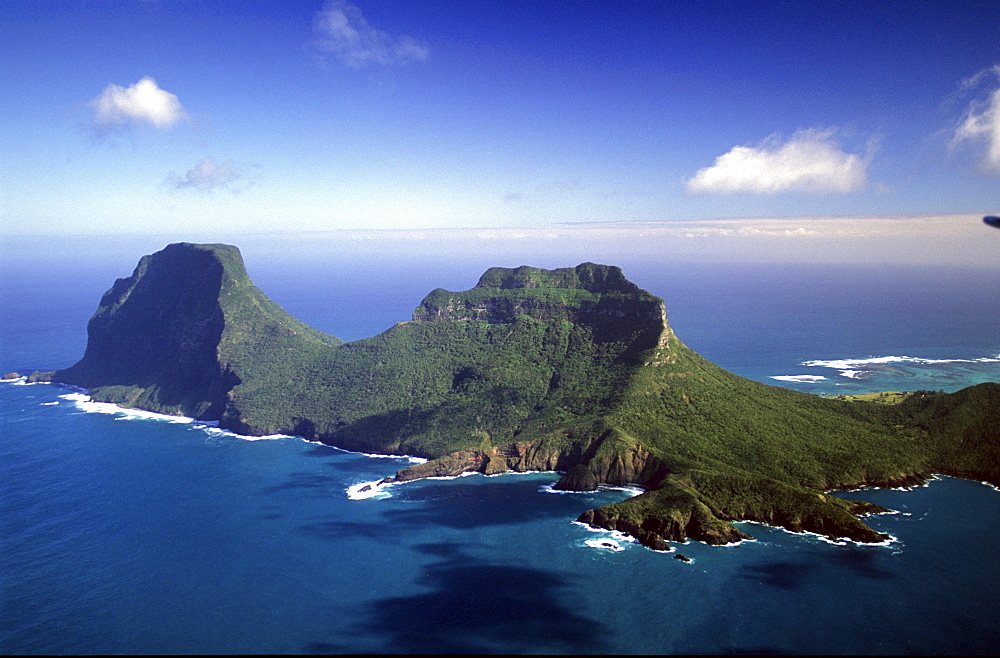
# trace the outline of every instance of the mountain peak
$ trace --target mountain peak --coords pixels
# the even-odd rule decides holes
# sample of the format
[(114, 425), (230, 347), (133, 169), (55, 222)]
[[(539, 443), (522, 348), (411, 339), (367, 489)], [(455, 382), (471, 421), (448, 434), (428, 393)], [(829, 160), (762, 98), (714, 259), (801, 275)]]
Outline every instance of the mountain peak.
[(608, 328), (619, 324), (622, 331), (632, 331), (644, 324), (660, 333), (666, 329), (665, 311), (662, 300), (641, 289), (625, 277), (619, 267), (585, 263), (575, 267), (550, 270), (525, 266), (514, 268), (492, 267), (484, 273), (475, 287), (462, 293), (438, 289), (429, 294), (413, 313), (414, 321), (457, 320), (477, 320), (493, 324), (514, 322), (519, 316), (528, 316), (541, 321), (561, 320), (576, 323), (599, 324)]
[(526, 266), (515, 268), (493, 267), (484, 273), (477, 284), (477, 288), (519, 289), (538, 288), (578, 289), (597, 294), (617, 292), (632, 294), (642, 292), (640, 288), (626, 278), (619, 267), (586, 262), (572, 268), (562, 268), (548, 270)]
[(230, 245), (179, 242), (168, 245), (159, 252), (142, 257), (130, 277), (118, 279), (106, 293), (88, 324), (88, 343), (84, 356), (77, 364), (52, 374), (55, 380), (91, 388), (108, 401), (202, 418), (218, 418), (224, 409), (226, 394), (241, 380), (241, 357), (253, 344), (263, 354), (285, 341), (336, 345), (342, 341), (317, 332), (284, 312), (254, 286), (246, 271), (239, 249)]

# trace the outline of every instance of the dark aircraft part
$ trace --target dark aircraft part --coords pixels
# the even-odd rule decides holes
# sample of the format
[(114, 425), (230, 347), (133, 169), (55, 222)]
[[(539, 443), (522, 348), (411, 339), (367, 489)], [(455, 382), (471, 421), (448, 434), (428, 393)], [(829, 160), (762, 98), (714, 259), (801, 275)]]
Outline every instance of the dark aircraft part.
[(990, 215), (992, 216), (985, 216), (983, 219), (984, 223), (985, 223), (996, 228), (1000, 228), (1000, 217)]

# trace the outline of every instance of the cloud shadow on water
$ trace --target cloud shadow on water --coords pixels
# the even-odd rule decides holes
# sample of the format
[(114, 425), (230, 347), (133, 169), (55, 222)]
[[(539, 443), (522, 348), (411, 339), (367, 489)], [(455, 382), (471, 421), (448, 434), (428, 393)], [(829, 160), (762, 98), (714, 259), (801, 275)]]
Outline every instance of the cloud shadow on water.
[(536, 485), (513, 481), (486, 481), (476, 477), (474, 482), (424, 483), (394, 487), (392, 496), (404, 505), (394, 507), (387, 504), (376, 522), (362, 522), (334, 520), (313, 523), (298, 527), (299, 532), (318, 538), (339, 541), (352, 535), (395, 542), (399, 534), (435, 526), (463, 530), (522, 524), (542, 519), (561, 519), (569, 522), (577, 518), (582, 512), (595, 506), (594, 501), (584, 496), (540, 494)]
[(890, 580), (898, 577), (894, 574), (880, 565), (882, 556), (869, 548), (858, 548), (850, 547), (836, 554), (837, 561), (851, 569), (856, 575), (866, 578), (880, 580)]
[(810, 577), (815, 574), (816, 569), (813, 565), (788, 561), (777, 561), (765, 564), (744, 566), (741, 570), (740, 577), (746, 579), (761, 582), (772, 587), (785, 590), (796, 590), (803, 586)]
[(386, 510), (382, 515), (391, 523), (424, 527), (429, 524), (464, 530), (486, 527), (518, 524), (546, 518), (564, 518), (572, 520), (595, 505), (586, 496), (548, 495), (539, 492), (537, 485), (513, 481), (494, 481), (473, 476), (473, 482), (451, 482), (439, 487), (433, 483), (420, 487), (399, 490), (399, 498), (421, 503), (417, 505)]
[[(607, 652), (605, 625), (573, 610), (561, 593), (572, 584), (564, 574), (520, 566), (493, 564), (473, 556), (452, 544), (427, 544), (416, 548), (422, 552), (442, 559), (425, 566), (417, 583), (428, 590), (413, 595), (388, 597), (369, 603), (351, 635), (366, 645), (374, 639), (382, 643), (376, 651), (396, 653), (567, 653), (574, 654)], [(335, 647), (327, 643), (313, 643), (304, 648), (311, 653)], [(341, 637), (339, 644), (351, 644), (350, 637)]]
[(295, 472), (289, 474), (284, 482), (280, 484), (271, 486), (263, 489), (263, 493), (268, 494), (274, 494), (283, 491), (301, 489), (309, 490), (334, 491), (342, 488), (342, 482), (338, 479), (328, 475), (309, 472)]

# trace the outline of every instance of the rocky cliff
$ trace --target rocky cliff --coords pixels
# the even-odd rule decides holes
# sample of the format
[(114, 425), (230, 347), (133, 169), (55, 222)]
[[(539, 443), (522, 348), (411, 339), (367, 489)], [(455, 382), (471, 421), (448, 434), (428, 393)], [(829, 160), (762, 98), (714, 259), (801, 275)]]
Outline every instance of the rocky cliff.
[(238, 249), (232, 246), (177, 243), (141, 259), (130, 277), (118, 279), (104, 295), (88, 326), (88, 344), (83, 358), (77, 364), (43, 377), (87, 388), (94, 399), (160, 412), (216, 420), (224, 413), (229, 393), (254, 366), (247, 357), (262, 361), (274, 360), (282, 350), (306, 350), (316, 346), (334, 346), (343, 342), (314, 330), (287, 314), (251, 284)]

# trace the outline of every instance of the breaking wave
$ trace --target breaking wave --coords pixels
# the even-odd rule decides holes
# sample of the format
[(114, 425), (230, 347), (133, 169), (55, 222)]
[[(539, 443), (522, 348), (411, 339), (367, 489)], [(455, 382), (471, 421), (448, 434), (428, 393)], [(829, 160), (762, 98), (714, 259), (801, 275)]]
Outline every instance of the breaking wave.
[[(906, 374), (908, 368), (931, 369), (944, 366), (986, 366), (1000, 364), (1000, 355), (975, 358), (931, 358), (892, 355), (886, 356), (804, 361), (800, 365), (808, 367), (822, 367), (837, 370), (840, 377), (851, 379), (861, 379), (880, 372), (887, 373)], [(821, 376), (797, 375), (793, 376), (775, 376), (774, 379), (785, 381), (806, 382), (817, 382), (825, 378)]]
[(783, 375), (781, 376), (773, 376), (770, 378), (781, 381), (803, 383), (814, 383), (828, 379), (824, 376), (812, 375)]

